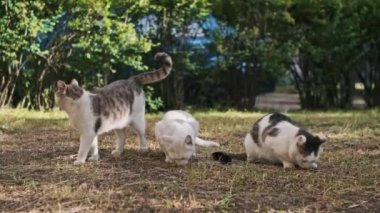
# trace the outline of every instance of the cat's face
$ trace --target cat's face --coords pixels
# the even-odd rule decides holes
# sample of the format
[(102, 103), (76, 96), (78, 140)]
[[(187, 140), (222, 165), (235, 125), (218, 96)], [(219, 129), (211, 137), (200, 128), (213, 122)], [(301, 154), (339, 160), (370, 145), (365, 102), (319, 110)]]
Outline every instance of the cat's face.
[(78, 82), (74, 79), (73, 79), (70, 84), (66, 84), (66, 83), (60, 80), (56, 83), (55, 100), (56, 104), (62, 109), (64, 110), (68, 110), (68, 108), (72, 107), (75, 101), (79, 99), (80, 99), (84, 92), (84, 90), (79, 86)]
[(170, 161), (168, 162), (172, 162), (177, 164), (178, 165), (183, 165), (187, 164), (190, 158), (194, 155), (195, 151), (195, 142), (193, 138), (189, 135), (185, 136), (187, 137), (165, 137), (161, 138), (161, 143), (165, 143), (166, 150), (167, 156)]
[(319, 157), (323, 150), (323, 149), (321, 145), (326, 142), (326, 137), (324, 136), (301, 135), (300, 135), (299, 134), (296, 138), (297, 142), (296, 141), (297, 150), (294, 154), (294, 157), (298, 166), (302, 168), (309, 169), (317, 169), (318, 165), (318, 161)]

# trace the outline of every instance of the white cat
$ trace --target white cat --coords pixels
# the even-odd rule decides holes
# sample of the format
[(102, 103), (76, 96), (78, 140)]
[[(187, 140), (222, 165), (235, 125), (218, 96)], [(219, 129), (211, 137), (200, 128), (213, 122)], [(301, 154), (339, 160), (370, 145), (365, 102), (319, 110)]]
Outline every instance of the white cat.
[[(318, 167), (317, 163), (320, 155), (323, 149), (321, 146), (326, 140), (325, 136), (314, 136), (308, 132), (294, 125), (290, 118), (280, 113), (275, 113), (266, 115), (257, 121), (253, 126), (251, 130), (245, 137), (244, 143), (247, 161), (259, 160), (263, 160), (274, 163), (282, 163), (284, 168), (292, 168), (296, 166), (307, 169), (315, 169)], [(227, 154), (221, 152), (213, 153), (214, 158), (223, 162), (227, 162), (231, 161)]]
[(145, 135), (145, 101), (144, 92), (142, 88), (144, 84), (151, 83), (164, 79), (169, 75), (172, 67), (172, 61), (169, 55), (162, 53), (157, 53), (155, 59), (161, 63), (161, 68), (154, 71), (137, 75), (125, 80), (118, 80), (104, 87), (91, 92), (87, 91), (80, 87), (75, 78), (69, 85), (62, 81), (57, 81), (57, 89), (55, 93), (55, 97), (57, 105), (68, 114), (71, 125), (80, 132), (80, 145), (76, 160), (73, 164), (80, 164), (84, 163), (90, 150), (91, 154), (89, 161), (96, 161), (99, 160), (97, 135), (113, 130), (115, 131), (118, 137), (116, 147), (112, 154), (118, 156), (122, 154), (124, 147), (126, 136), (126, 127), (130, 124), (134, 127), (139, 136), (140, 142), (140, 149), (145, 151), (148, 147)]
[(155, 133), (156, 139), (159, 143), (161, 148), (164, 152), (166, 156), (165, 162), (171, 163), (173, 162), (179, 165), (183, 165), (188, 163), (189, 159), (196, 154), (195, 145), (198, 145), (207, 147), (214, 146), (218, 147), (220, 145), (215, 142), (202, 140), (198, 137), (199, 128), (199, 124), (192, 115), (184, 111), (177, 110), (173, 110), (166, 113), (161, 120), (156, 123), (155, 128)]

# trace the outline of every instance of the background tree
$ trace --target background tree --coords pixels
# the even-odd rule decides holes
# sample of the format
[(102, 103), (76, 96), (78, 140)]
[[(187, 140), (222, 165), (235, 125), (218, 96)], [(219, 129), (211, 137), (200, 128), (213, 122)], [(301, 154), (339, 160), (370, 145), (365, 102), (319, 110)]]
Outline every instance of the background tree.
[(252, 0), (248, 1), (216, 1), (213, 6), (213, 14), (221, 21), (234, 30), (227, 34), (225, 29), (216, 36), (215, 48), (219, 56), (223, 56), (219, 69), (218, 74), (224, 87), (228, 88), (229, 95), (233, 101), (233, 105), (240, 105), (244, 107), (254, 106), (255, 96), (264, 91), (272, 90), (276, 81), (285, 74), (286, 69), (285, 64), (286, 60), (293, 51), (285, 37), (288, 26), (295, 22), (287, 10), (291, 7), (291, 1), (286, 0), (276, 1), (261, 1)]
[(0, 36), (0, 73), (1, 77), (0, 88), (0, 107), (11, 104), (15, 93), (16, 87), (22, 77), (26, 78), (28, 83), (24, 82), (24, 86), (29, 86), (32, 79), (30, 79), (36, 69), (30, 69), (27, 65), (32, 61), (41, 56), (45, 56), (49, 53), (40, 49), (40, 39), (38, 36), (39, 33), (47, 33), (52, 31), (56, 23), (56, 19), (60, 12), (58, 8), (51, 10), (46, 8), (47, 4), (42, 1), (19, 1), (7, 0), (0, 3), (0, 27), (1, 31)]
[[(380, 106), (379, 46), (380, 2), (375, 0), (336, 0), (324, 1), (302, 0), (273, 0), (221, 1), (197, 0), (193, 1), (155, 0), (132, 1), (108, 0), (75, 1), (5, 0), (0, 2), (0, 107), (9, 105), (40, 109), (48, 109), (54, 106), (54, 82), (58, 79), (70, 80), (75, 77), (87, 89), (102, 86), (115, 80), (129, 77), (154, 66), (153, 56), (158, 51), (168, 52), (174, 60), (174, 70), (166, 80), (146, 88), (149, 108), (154, 110), (180, 108), (186, 105), (196, 105), (206, 107), (235, 107), (249, 109), (254, 106), (255, 97), (261, 93), (273, 91), (276, 84), (290, 77), (300, 96), (302, 108), (350, 108), (354, 96), (363, 95), (369, 107)], [(354, 89), (358, 81), (365, 87), (362, 94)]]
[[(184, 106), (186, 85), (188, 80), (197, 75), (197, 71), (201, 70), (199, 60), (202, 54), (202, 50), (196, 48), (192, 43), (202, 33), (201, 23), (206, 19), (209, 14), (209, 6), (210, 2), (207, 0), (197, 0), (193, 1), (179, 0), (172, 0), (158, 1), (152, 0), (150, 3), (150, 9), (146, 18), (153, 18), (153, 21), (148, 26), (150, 30), (146, 32), (156, 45), (155, 50), (151, 53), (153, 54), (158, 51), (162, 51), (169, 52), (172, 56), (174, 63), (174, 69), (170, 76), (165, 81), (158, 83), (155, 87), (158, 95), (162, 98), (166, 108), (180, 108)], [(146, 57), (152, 58), (151, 54)]]

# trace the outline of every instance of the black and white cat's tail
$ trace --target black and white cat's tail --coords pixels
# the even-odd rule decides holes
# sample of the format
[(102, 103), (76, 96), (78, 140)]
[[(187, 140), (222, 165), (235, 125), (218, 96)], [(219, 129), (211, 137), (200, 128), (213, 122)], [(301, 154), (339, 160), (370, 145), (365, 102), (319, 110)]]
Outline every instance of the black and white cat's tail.
[(247, 159), (247, 157), (245, 153), (233, 153), (217, 152), (213, 152), (212, 155), (213, 159), (220, 162), (220, 163), (225, 164), (230, 163), (232, 160), (233, 159), (244, 161), (248, 160)]
[(207, 141), (202, 139), (198, 137), (196, 137), (195, 144), (200, 146), (207, 147), (218, 147), (220, 146), (219, 143), (211, 141)]
[(166, 53), (162, 52), (156, 53), (155, 58), (155, 59), (161, 66), (160, 68), (150, 72), (142, 73), (138, 75), (134, 76), (134, 79), (138, 81), (142, 84), (147, 84), (156, 82), (161, 80), (167, 77), (170, 73), (172, 69), (172, 60), (170, 56)]

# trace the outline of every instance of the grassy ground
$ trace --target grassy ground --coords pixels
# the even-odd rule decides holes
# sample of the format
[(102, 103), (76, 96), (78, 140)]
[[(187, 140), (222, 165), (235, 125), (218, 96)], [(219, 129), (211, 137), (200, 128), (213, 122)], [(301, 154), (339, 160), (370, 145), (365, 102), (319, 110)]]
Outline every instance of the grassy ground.
[(77, 152), (79, 144), (78, 133), (70, 128), (66, 115), (58, 111), (46, 113), (17, 110), (2, 110), (0, 114), (0, 212), (27, 211), (66, 211), (70, 212), (97, 211), (124, 211), (149, 212), (157, 210), (164, 211), (178, 211), (205, 212), (214, 211), (263, 212), (279, 210), (289, 210), (295, 212), (376, 212), (380, 211), (380, 111), (310, 113), (306, 112), (289, 114), (295, 120), (315, 133), (325, 133), (329, 137), (317, 171), (309, 171), (297, 169), (285, 170), (281, 166), (257, 164), (235, 161), (230, 165), (222, 165), (209, 158), (212, 152), (218, 150), (237, 152), (243, 152), (242, 141), (249, 128), (264, 113), (217, 112), (195, 113), (195, 117), (201, 122), (201, 137), (221, 142), (221, 148), (198, 148), (198, 156), (189, 165), (180, 167), (164, 163), (164, 157), (154, 139), (153, 125), (161, 115), (147, 115), (147, 134), (151, 150), (146, 154), (137, 152), (137, 136), (131, 131), (129, 135), (125, 153), (120, 159), (114, 159), (110, 154), (117, 136), (111, 133), (100, 136), (100, 148), (101, 160), (96, 163), (87, 163), (82, 166), (75, 166), (69, 156)]

